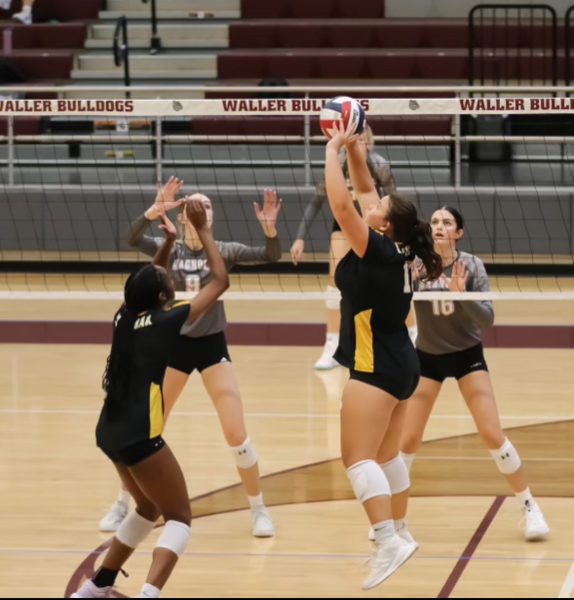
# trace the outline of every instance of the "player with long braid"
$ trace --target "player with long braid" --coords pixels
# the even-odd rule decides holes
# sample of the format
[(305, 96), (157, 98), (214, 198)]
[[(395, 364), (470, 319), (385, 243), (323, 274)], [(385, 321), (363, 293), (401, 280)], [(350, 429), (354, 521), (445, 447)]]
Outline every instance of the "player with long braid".
[[(204, 385), (216, 408), (226, 441), (229, 445), (246, 492), (251, 509), (252, 533), (255, 537), (269, 537), (275, 535), (275, 525), (263, 499), (257, 455), (254, 445), (247, 433), (239, 387), (228, 349), (225, 335), (226, 319), (223, 301), (218, 301), (206, 313), (173, 347), (164, 382), (165, 397), (178, 398), (191, 373), (196, 370), (200, 373)], [(186, 213), (180, 209), (179, 217), (181, 237), (172, 247), (168, 260), (169, 270), (177, 290), (199, 290), (209, 283), (211, 274), (202, 240)], [(235, 242), (216, 242), (229, 271), (235, 264), (251, 264), (277, 261), (282, 255), (276, 224), (282, 205), (275, 190), (267, 189), (264, 193), (263, 207), (254, 202), (255, 214), (262, 228), (265, 238), (265, 246), (248, 246)], [(176, 199), (184, 182), (172, 176), (164, 186), (159, 188), (154, 204), (132, 224), (129, 243), (149, 255), (153, 255), (162, 243), (162, 239), (146, 235), (150, 223), (168, 211), (181, 208), (181, 200)], [(100, 529), (106, 531), (115, 530), (127, 512), (129, 494), (122, 488), (117, 500), (100, 523)], [(201, 193), (189, 197), (201, 201), (206, 209), (209, 228), (213, 225), (213, 207), (210, 199)]]

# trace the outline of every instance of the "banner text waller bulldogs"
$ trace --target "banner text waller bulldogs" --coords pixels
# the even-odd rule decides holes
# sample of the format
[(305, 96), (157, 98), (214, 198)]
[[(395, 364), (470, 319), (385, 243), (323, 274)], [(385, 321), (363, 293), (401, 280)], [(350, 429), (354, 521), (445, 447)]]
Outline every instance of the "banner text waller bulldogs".
[(15, 113), (52, 113), (56, 114), (75, 113), (122, 113), (131, 114), (134, 110), (134, 102), (129, 100), (30, 100), (0, 100), (0, 112)]
[[(290, 99), (235, 99), (179, 100), (77, 100), (70, 99), (52, 100), (33, 99), (19, 100), (0, 99), (0, 114), (17, 116), (70, 115), (131, 117), (148, 118), (170, 116), (227, 116), (318, 115), (327, 99)], [(504, 98), (436, 98), (414, 99), (358, 99), (368, 115), (444, 115), (489, 113), (493, 114), (530, 113), (565, 114), (574, 112), (574, 98)]]

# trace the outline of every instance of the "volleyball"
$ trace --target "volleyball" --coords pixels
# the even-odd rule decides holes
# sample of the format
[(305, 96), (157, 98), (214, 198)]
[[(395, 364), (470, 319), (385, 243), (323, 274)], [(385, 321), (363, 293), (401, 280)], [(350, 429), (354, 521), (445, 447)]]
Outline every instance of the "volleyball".
[(336, 131), (336, 124), (341, 124), (345, 130), (351, 124), (351, 131), (358, 134), (362, 133), (365, 125), (365, 114), (364, 110), (358, 101), (353, 98), (344, 96), (340, 96), (327, 101), (320, 113), (320, 125), (321, 129), (327, 138), (331, 139)]

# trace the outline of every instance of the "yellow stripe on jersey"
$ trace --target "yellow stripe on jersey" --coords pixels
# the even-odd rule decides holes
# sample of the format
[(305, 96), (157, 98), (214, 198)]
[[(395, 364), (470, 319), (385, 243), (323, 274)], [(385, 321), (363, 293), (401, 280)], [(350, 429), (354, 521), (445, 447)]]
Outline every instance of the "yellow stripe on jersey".
[(173, 304), (169, 309), (170, 310), (181, 307), (185, 305), (190, 305), (190, 301), (186, 300), (181, 300), (183, 301), (178, 301)]
[(161, 387), (153, 382), (150, 387), (150, 394), (149, 398), (150, 402), (150, 439), (158, 436), (163, 433), (164, 425), (164, 421), (163, 400)]
[(373, 373), (374, 369), (373, 335), (371, 325), (372, 308), (359, 313), (354, 317), (355, 327), (355, 335), (356, 339), (355, 346), (354, 369), (358, 371)]

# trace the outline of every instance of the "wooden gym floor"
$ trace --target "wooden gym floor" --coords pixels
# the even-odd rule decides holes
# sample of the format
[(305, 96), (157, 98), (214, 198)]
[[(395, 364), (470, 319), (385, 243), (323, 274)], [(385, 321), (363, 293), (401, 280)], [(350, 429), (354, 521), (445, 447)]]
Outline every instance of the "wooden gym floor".
[[(519, 511), (501, 476), (474, 433), (473, 425), (452, 381), (446, 385), (427, 430), (426, 443), (412, 470), (413, 494), (408, 522), (421, 547), (417, 554), (387, 582), (367, 594), (359, 590), (369, 550), (367, 521), (351, 492), (340, 464), (338, 410), (344, 369), (318, 374), (312, 367), (320, 348), (302, 342), (301, 346), (235, 346), (231, 348), (244, 399), (248, 429), (258, 451), (267, 503), (271, 504), (278, 531), (274, 539), (251, 538), (249, 511), (214, 411), (196, 375), (192, 378), (165, 433), (187, 476), (194, 517), (191, 542), (163, 595), (175, 597), (571, 597), (574, 580), (574, 350), (571, 344), (562, 348), (488, 348), (487, 354), (504, 426), (522, 455), (535, 493), (553, 530), (548, 542), (525, 543), (518, 528)], [(105, 344), (0, 344), (0, 563), (0, 595), (4, 597), (60, 597), (73, 591), (98, 562), (110, 536), (97, 531), (97, 523), (115, 497), (118, 488), (111, 466), (94, 445), (94, 428), (101, 402), (100, 379), (108, 349)], [(0, 321), (110, 320), (117, 303), (0, 302)], [(320, 323), (324, 313), (320, 303), (262, 303), (230, 302), (228, 308), (230, 322), (263, 322)], [(498, 325), (551, 325), (571, 336), (574, 314), (571, 303), (498, 303)], [(119, 591), (127, 596), (136, 593), (144, 579), (157, 531), (128, 562), (129, 579), (119, 578)]]

